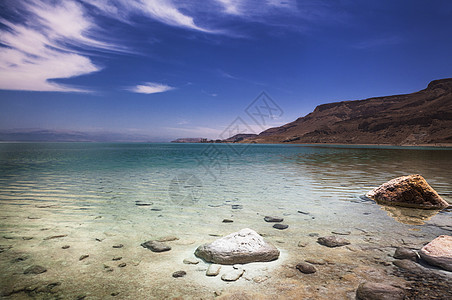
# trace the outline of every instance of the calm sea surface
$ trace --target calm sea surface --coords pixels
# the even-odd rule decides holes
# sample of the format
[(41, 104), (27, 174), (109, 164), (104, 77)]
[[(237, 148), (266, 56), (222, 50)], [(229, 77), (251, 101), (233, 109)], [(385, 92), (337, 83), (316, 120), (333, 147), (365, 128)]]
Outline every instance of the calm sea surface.
[[(416, 173), (423, 175), (433, 188), (448, 202), (452, 204), (452, 149), (385, 147), (330, 147), (287, 145), (74, 143), (0, 143), (0, 245), (3, 249), (0, 255), (3, 271), (2, 288), (5, 292), (14, 286), (52, 280), (60, 282), (54, 291), (57, 295), (74, 296), (83, 295), (100, 299), (115, 292), (122, 293), (123, 297), (141, 297), (140, 291), (158, 299), (165, 295), (180, 296), (181, 290), (189, 297), (210, 297), (214, 289), (229, 290), (219, 278), (207, 278), (202, 273), (202, 266), (193, 267), (193, 276), (181, 260), (191, 256), (198, 245), (246, 227), (256, 230), (277, 246), (282, 252), (280, 264), (298, 259), (300, 255), (299, 241), (306, 243), (305, 254), (320, 257), (324, 247), (315, 243), (317, 235), (327, 235), (334, 231), (346, 232), (353, 245), (371, 244), (387, 248), (403, 241), (415, 248), (441, 234), (449, 234), (452, 229), (452, 215), (450, 211), (435, 212), (381, 207), (363, 196), (367, 191), (395, 177)], [(171, 242), (172, 251), (158, 255), (139, 246), (143, 241), (164, 236), (175, 236), (179, 240)], [(282, 216), (289, 228), (283, 231), (277, 230), (262, 220), (265, 215)], [(32, 277), (22, 275), (23, 269), (33, 264), (46, 265), (48, 272)], [(171, 273), (184, 268), (188, 270), (180, 289), (173, 287)], [(340, 252), (324, 254), (337, 260), (336, 254), (340, 253), (344, 264), (353, 261), (356, 249), (349, 249), (350, 254)], [(257, 282), (250, 278), (235, 282), (237, 289)], [(120, 256), (128, 266), (117, 268), (113, 256)], [(151, 288), (144, 278), (152, 278), (159, 285)], [(27, 258), (22, 261), (10, 262), (21, 255)], [(225, 218), (232, 219), (234, 223), (221, 223)], [(90, 256), (79, 262), (79, 257), (86, 254)], [(77, 282), (86, 282), (82, 290)], [(128, 282), (127, 286), (119, 284), (119, 280)], [(121, 243), (123, 248), (112, 248)], [(267, 289), (275, 294), (270, 284)], [(258, 270), (260, 276), (269, 276)], [(272, 262), (274, 268), (282, 267)], [(382, 253), (383, 260), (389, 253)]]

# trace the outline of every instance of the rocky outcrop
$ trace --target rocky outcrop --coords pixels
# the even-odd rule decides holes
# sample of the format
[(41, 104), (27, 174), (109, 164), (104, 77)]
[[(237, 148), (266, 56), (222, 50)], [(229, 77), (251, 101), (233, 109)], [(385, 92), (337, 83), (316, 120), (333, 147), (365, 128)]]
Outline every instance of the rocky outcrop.
[(425, 209), (442, 209), (447, 207), (450, 205), (439, 196), (437, 192), (432, 188), (422, 176), (418, 174), (413, 174), (415, 175), (404, 176), (393, 179), (370, 191), (365, 195), (381, 204)]
[(452, 271), (452, 236), (445, 235), (441, 235), (426, 245), (421, 249), (419, 253), (422, 259), (423, 259), (427, 262), (432, 265), (437, 266), (449, 271)]
[(432, 81), (426, 89), (410, 94), (371, 98), (363, 100), (347, 101), (318, 105), (313, 112), (292, 122), (279, 127), (271, 128), (262, 132), (256, 137), (248, 138), (242, 142), (247, 143), (329, 143), (352, 144), (391, 144), (412, 145), (441, 143), (448, 144), (452, 143), (452, 78)]
[(253, 262), (266, 262), (278, 259), (280, 253), (278, 249), (271, 244), (265, 241), (262, 236), (261, 236), (251, 229), (246, 228), (226, 236), (215, 241), (209, 244), (205, 244), (198, 247), (195, 252), (196, 256), (203, 259), (208, 262), (219, 264), (224, 264), (228, 265), (237, 264), (243, 264)]

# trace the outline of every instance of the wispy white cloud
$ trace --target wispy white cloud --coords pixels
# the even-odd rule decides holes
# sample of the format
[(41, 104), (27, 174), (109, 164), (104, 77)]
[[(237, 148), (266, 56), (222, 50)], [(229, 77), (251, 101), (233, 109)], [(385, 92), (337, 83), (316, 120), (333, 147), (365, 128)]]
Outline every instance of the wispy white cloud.
[(150, 94), (166, 92), (172, 90), (176, 88), (163, 84), (148, 82), (147, 83), (126, 89), (127, 90), (136, 93)]

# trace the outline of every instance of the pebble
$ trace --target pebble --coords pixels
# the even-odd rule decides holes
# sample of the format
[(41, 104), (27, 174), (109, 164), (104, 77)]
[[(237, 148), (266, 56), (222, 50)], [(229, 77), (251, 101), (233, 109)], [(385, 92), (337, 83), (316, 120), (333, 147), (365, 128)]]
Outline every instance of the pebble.
[(152, 208), (151, 211), (162, 211), (162, 209), (158, 208)]
[(60, 248), (65, 249), (67, 249), (71, 247), (69, 245), (65, 245)]
[(150, 250), (154, 252), (163, 252), (171, 250), (171, 247), (161, 242), (151, 240), (141, 244), (141, 246)]
[(228, 219), (223, 219), (222, 223), (232, 223), (233, 221), (234, 220)]
[(115, 296), (119, 295), (121, 293), (117, 292), (112, 292), (110, 295), (114, 297)]
[(231, 208), (234, 209), (243, 209), (243, 205), (231, 205)]
[(199, 263), (199, 260), (192, 258), (187, 258), (183, 260), (183, 263), (186, 264), (191, 264), (195, 265)]
[(305, 247), (310, 243), (306, 242), (299, 241), (297, 245), (299, 247)]
[(319, 237), (317, 241), (320, 244), (329, 247), (339, 247), (347, 245), (348, 245), (351, 243), (347, 240), (339, 237), (333, 236), (328, 236), (324, 237)]
[(224, 281), (235, 281), (239, 279), (242, 276), (245, 271), (244, 269), (234, 269), (230, 271), (225, 273), (221, 276), (221, 279)]
[(81, 257), (80, 255), (79, 261), (81, 261), (89, 257), (89, 255), (82, 255)]
[(316, 268), (311, 264), (306, 262), (302, 262), (296, 265), (296, 269), (297, 269), (302, 273), (307, 274), (311, 274), (316, 272)]
[(149, 206), (153, 205), (152, 201), (151, 203), (144, 203), (136, 202), (135, 205), (138, 206)]
[(117, 266), (121, 268), (126, 267), (127, 264), (126, 263), (122, 263)]
[(63, 234), (61, 235), (56, 235), (47, 237), (42, 240), (47, 240), (61, 238), (69, 236), (67, 234)]
[(33, 237), (22, 237), (23, 240), (29, 240), (33, 239)]
[(186, 275), (186, 272), (182, 270), (181, 271), (177, 271), (172, 274), (172, 277), (177, 278), (182, 277)]
[(309, 233), (308, 236), (313, 237), (317, 237), (320, 235), (317, 233)]
[(114, 245), (111, 247), (116, 248), (122, 248), (125, 246), (122, 244), (116, 244), (118, 245)]
[(265, 216), (264, 219), (267, 222), (274, 222), (276, 223), (283, 222), (284, 218), (271, 216)]
[(24, 274), (31, 274), (35, 275), (43, 273), (47, 271), (48, 270), (44, 267), (39, 265), (34, 265), (30, 267), (26, 269), (25, 268)]
[(122, 259), (122, 257), (115, 257), (111, 260), (116, 261), (118, 261)]
[(289, 226), (290, 225), (282, 224), (274, 224), (272, 227), (276, 229), (283, 230), (288, 228)]
[(216, 276), (220, 273), (221, 267), (221, 265), (215, 264), (211, 264), (208, 268), (206, 272), (206, 276)]
[(298, 213), (300, 213), (305, 215), (309, 215), (311, 213), (303, 211), (299, 210), (298, 209)]
[(341, 230), (336, 230), (332, 231), (333, 234), (342, 235), (350, 235), (351, 233), (351, 231)]

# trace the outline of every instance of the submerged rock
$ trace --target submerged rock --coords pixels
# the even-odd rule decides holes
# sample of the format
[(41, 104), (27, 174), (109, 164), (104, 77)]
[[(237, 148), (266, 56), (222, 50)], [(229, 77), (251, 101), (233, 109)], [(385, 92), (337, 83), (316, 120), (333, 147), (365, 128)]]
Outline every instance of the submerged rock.
[(221, 269), (221, 265), (215, 264), (211, 264), (208, 268), (206, 272), (206, 275), (209, 276), (217, 276), (220, 272)]
[(186, 272), (182, 270), (181, 271), (177, 271), (172, 274), (172, 277), (177, 278), (182, 277), (186, 275)]
[(25, 268), (24, 274), (31, 274), (35, 275), (43, 273), (47, 271), (48, 270), (44, 267), (39, 265), (33, 265), (26, 269)]
[(224, 281), (235, 281), (239, 279), (243, 274), (245, 271), (246, 270), (240, 268), (238, 269), (234, 269), (228, 272), (227, 272), (221, 276), (221, 279)]
[(418, 259), (418, 254), (414, 251), (410, 249), (401, 247), (397, 248), (393, 257), (396, 259), (408, 259), (413, 261), (417, 261)]
[(163, 252), (171, 250), (171, 247), (161, 242), (151, 240), (141, 244), (141, 246), (150, 250), (154, 252)]
[(439, 196), (437, 192), (432, 188), (422, 176), (418, 174), (413, 174), (415, 175), (404, 176), (393, 179), (374, 189), (369, 192), (365, 195), (379, 203), (387, 205), (427, 209), (442, 209), (447, 207), (450, 205)]
[(405, 293), (403, 289), (387, 284), (366, 282), (359, 285), (359, 286), (356, 292), (356, 298), (359, 300), (403, 300), (405, 297)]
[(197, 248), (195, 252), (196, 256), (205, 260), (205, 261), (220, 264), (226, 264), (230, 265), (235, 264), (243, 264), (253, 262), (266, 262), (278, 259), (280, 253), (278, 249), (271, 244), (266, 242), (263, 238), (253, 230), (246, 228), (237, 232), (230, 234), (211, 243), (202, 245)]
[(275, 223), (283, 222), (284, 219), (279, 217), (269, 216), (265, 216), (264, 219), (267, 222), (277, 222)]
[(319, 237), (317, 241), (320, 244), (329, 247), (338, 247), (348, 245), (351, 243), (349, 241), (343, 238), (338, 237), (334, 236), (327, 236), (325, 237)]
[(274, 224), (272, 227), (276, 229), (283, 230), (288, 228), (289, 226), (290, 225), (282, 224)]
[(420, 257), (430, 264), (437, 266), (449, 271), (452, 271), (452, 236), (445, 235), (441, 235), (426, 245), (420, 250)]
[(302, 262), (296, 265), (296, 269), (297, 269), (302, 273), (307, 274), (311, 274), (316, 272), (316, 268), (311, 264), (306, 262)]

